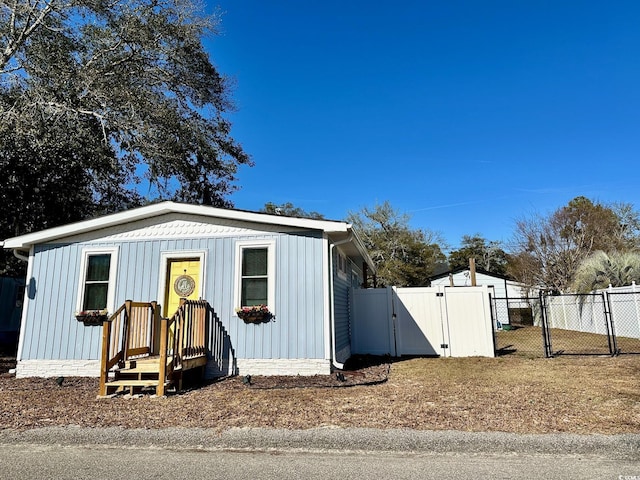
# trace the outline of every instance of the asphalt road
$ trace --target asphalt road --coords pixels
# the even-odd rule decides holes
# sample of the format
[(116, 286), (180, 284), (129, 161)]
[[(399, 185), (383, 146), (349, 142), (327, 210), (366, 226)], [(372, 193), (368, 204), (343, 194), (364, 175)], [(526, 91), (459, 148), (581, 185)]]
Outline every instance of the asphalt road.
[(135, 430), (68, 427), (32, 430), (21, 432), (0, 430), (0, 477), (4, 479), (129, 479), (133, 478), (184, 479), (290, 479), (375, 478), (472, 479), (481, 478), (504, 479), (599, 479), (640, 480), (640, 435), (603, 436), (547, 435), (518, 435), (494, 433), (424, 432), (406, 430), (322, 429), (295, 431), (260, 429), (236, 429), (221, 433), (196, 429)]
[(640, 479), (640, 463), (628, 460), (609, 460), (597, 457), (582, 457), (558, 455), (422, 454), (381, 453), (377, 452), (342, 453), (334, 451), (324, 452), (255, 452), (172, 450), (144, 448), (104, 448), (73, 446), (16, 445), (3, 447), (0, 456), (0, 471), (4, 479), (40, 480), (44, 478), (61, 479), (107, 479), (120, 480), (136, 478), (171, 479), (322, 479), (369, 478), (384, 479), (475, 479), (483, 478), (500, 479), (616, 479), (636, 476)]

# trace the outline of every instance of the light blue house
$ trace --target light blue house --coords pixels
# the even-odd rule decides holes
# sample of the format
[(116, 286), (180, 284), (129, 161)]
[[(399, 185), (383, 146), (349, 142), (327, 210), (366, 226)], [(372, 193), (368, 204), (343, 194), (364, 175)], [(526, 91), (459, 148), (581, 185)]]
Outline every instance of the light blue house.
[[(373, 263), (350, 224), (344, 222), (299, 218), (168, 202), (164, 202), (4, 240), (3, 247), (29, 259), (18, 351), (17, 376), (98, 376), (100, 367), (101, 327), (84, 325), (76, 319), (76, 312), (103, 310), (113, 312), (127, 300), (146, 302), (156, 301), (162, 305), (162, 316), (172, 316), (179, 297), (207, 300), (217, 315), (216, 322), (210, 329), (208, 376), (224, 374), (328, 374), (333, 367), (340, 368), (351, 354), (349, 306), (349, 288), (366, 284), (368, 275), (375, 273)], [(274, 318), (264, 323), (247, 323), (237, 316), (236, 310), (244, 305), (266, 304)]]

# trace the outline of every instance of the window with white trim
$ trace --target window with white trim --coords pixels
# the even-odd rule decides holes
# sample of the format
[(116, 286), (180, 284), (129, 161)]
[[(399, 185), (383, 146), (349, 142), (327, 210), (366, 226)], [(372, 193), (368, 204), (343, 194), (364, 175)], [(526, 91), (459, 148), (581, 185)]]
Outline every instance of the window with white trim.
[(266, 305), (273, 311), (275, 279), (275, 245), (273, 241), (261, 242), (243, 242), (237, 242), (236, 269), (237, 284), (236, 301), (237, 307), (243, 307), (259, 305)]
[(83, 251), (77, 306), (77, 311), (100, 310), (106, 309), (112, 312), (115, 292), (115, 278), (117, 258), (117, 248), (111, 248), (109, 249), (87, 249)]

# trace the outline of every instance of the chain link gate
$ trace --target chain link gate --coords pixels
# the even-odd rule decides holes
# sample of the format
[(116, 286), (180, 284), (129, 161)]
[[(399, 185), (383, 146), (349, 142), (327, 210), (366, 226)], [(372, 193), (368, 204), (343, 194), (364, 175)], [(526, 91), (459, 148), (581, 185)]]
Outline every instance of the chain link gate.
[(562, 355), (615, 355), (616, 351), (614, 346), (615, 342), (612, 333), (609, 311), (604, 293), (544, 295), (542, 299), (545, 326), (548, 334), (547, 357)]
[(514, 353), (531, 357), (540, 357), (545, 356), (544, 337), (545, 339), (544, 324), (542, 317), (541, 297), (502, 298), (494, 297), (491, 302), (494, 328), (496, 332), (496, 355), (502, 355)]

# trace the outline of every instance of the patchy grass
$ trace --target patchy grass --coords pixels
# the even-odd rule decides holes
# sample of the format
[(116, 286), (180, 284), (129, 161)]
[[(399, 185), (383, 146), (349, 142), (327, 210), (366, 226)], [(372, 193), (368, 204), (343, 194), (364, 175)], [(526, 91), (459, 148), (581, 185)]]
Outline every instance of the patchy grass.
[(531, 357), (544, 357), (544, 353), (542, 333), (541, 327), (529, 326), (517, 326), (511, 330), (501, 330), (496, 332), (496, 346), (499, 355), (513, 354)]
[(387, 382), (344, 388), (325, 388), (333, 384), (334, 378), (307, 380), (303, 377), (254, 377), (251, 386), (244, 385), (241, 378), (230, 378), (165, 398), (155, 398), (149, 395), (130, 399), (95, 400), (99, 382), (95, 379), (67, 378), (59, 388), (53, 379), (17, 379), (5, 375), (0, 378), (0, 425), (4, 428), (22, 429), (54, 425), (121, 426), (129, 428), (200, 427), (222, 430), (234, 427), (268, 427), (302, 429), (324, 426), (422, 429), (427, 430), (498, 431), (521, 433), (568, 432), (582, 434), (637, 433), (640, 429), (640, 356), (604, 357), (566, 357), (547, 359), (506, 356), (499, 358), (431, 359), (417, 358), (392, 362)]
[(619, 350), (624, 353), (631, 353), (640, 354), (640, 339), (625, 337), (616, 337), (616, 345)]

